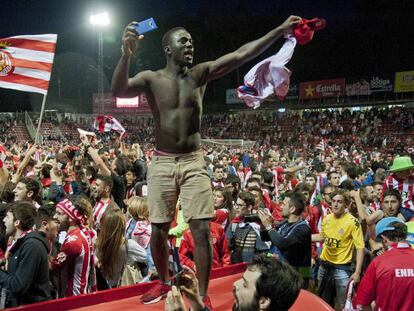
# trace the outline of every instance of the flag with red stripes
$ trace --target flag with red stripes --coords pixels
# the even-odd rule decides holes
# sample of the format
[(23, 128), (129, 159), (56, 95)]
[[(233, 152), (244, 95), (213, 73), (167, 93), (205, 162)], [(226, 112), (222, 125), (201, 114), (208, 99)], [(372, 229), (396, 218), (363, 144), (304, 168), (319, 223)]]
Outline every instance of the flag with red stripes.
[(17, 36), (0, 39), (0, 87), (18, 90), (22, 91), (40, 93), (46, 96), (52, 69), (57, 38), (57, 34), (45, 34), (43, 35), (27, 35)]
[(6, 150), (4, 146), (0, 144), (0, 168), (2, 168), (6, 157)]
[(118, 132), (121, 136), (122, 137), (126, 134), (126, 130), (125, 129), (117, 119), (111, 116), (103, 115), (98, 115), (95, 120), (94, 124), (94, 128), (99, 131), (102, 132), (107, 132), (114, 131)]

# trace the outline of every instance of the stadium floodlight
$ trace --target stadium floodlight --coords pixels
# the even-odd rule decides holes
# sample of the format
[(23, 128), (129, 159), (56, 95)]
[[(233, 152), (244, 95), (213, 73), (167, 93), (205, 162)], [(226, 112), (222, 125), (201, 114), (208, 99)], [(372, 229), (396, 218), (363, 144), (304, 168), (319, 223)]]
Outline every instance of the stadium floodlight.
[(98, 74), (98, 89), (99, 105), (100, 109), (99, 110), (100, 114), (104, 114), (104, 84), (103, 79), (104, 75), (103, 70), (104, 66), (103, 65), (104, 60), (103, 53), (103, 34), (104, 28), (110, 24), (110, 19), (108, 13), (106, 11), (96, 14), (90, 15), (90, 22), (98, 32), (98, 64), (97, 68)]
[(287, 110), (284, 108), (280, 108), (279, 107), (278, 112), (283, 113)]
[(107, 26), (110, 24), (110, 20), (109, 16), (107, 12), (103, 12), (101, 13), (90, 15), (90, 23), (95, 26)]

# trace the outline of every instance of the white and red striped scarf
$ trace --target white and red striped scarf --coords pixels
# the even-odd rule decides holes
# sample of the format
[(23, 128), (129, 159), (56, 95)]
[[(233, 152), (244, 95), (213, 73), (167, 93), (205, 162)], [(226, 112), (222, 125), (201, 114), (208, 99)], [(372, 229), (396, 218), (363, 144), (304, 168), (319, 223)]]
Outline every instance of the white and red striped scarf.
[(213, 189), (222, 188), (224, 188), (224, 182), (222, 181), (216, 181), (212, 180), (211, 183)]

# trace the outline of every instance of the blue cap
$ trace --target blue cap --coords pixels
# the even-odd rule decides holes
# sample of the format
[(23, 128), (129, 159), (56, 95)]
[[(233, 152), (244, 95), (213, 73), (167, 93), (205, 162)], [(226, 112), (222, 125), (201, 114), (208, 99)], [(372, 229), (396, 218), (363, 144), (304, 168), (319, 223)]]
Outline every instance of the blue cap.
[(390, 231), (395, 230), (395, 227), (391, 226), (390, 224), (395, 222), (399, 222), (405, 224), (400, 218), (394, 217), (388, 217), (381, 219), (376, 225), (376, 238), (377, 238), (383, 233), (386, 231)]

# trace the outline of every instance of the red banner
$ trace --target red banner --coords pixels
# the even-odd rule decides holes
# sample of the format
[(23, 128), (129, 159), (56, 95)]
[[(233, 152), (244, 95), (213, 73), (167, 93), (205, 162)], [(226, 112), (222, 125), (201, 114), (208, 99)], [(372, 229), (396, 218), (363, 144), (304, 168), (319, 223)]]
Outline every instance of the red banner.
[(104, 105), (102, 105), (101, 101), (97, 93), (93, 93), (93, 114), (120, 115), (125, 115), (130, 114), (139, 115), (150, 114), (151, 112), (145, 93), (141, 93), (138, 97), (134, 98), (134, 105), (127, 105), (123, 104), (118, 101), (118, 108), (117, 103), (115, 96), (114, 98), (111, 93), (104, 93)]
[(320, 98), (341, 96), (344, 94), (345, 86), (345, 79), (344, 78), (340, 79), (326, 80), (316, 81), (312, 81), (304, 82), (300, 83), (299, 95), (299, 99), (313, 99)]

